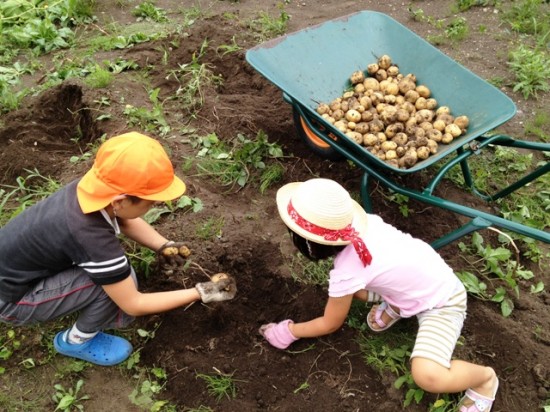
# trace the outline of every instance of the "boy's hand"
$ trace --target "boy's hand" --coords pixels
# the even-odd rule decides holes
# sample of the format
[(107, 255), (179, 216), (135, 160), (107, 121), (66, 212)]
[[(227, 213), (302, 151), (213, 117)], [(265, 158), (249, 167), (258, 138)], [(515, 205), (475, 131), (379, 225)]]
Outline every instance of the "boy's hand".
[(169, 241), (156, 251), (158, 263), (160, 267), (169, 266), (175, 266), (184, 264), (187, 258), (191, 253), (190, 249), (182, 242), (177, 242)]
[(195, 286), (200, 296), (203, 303), (230, 300), (235, 297), (237, 290), (235, 278), (225, 273), (222, 273), (212, 276), (211, 281), (207, 282), (197, 283)]
[(289, 345), (298, 340), (292, 333), (289, 328), (289, 324), (294, 322), (292, 320), (288, 319), (278, 323), (273, 323), (265, 324), (260, 327), (259, 332), (270, 344), (276, 348), (281, 349), (286, 349)]

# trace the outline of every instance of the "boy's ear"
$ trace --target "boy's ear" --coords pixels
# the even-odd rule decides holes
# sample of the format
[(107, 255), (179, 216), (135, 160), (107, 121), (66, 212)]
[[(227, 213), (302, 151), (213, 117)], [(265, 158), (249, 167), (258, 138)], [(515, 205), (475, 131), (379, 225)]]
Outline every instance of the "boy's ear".
[(113, 198), (110, 203), (112, 207), (119, 206), (119, 208), (123, 200), (127, 199), (127, 195), (122, 194), (114, 197)]

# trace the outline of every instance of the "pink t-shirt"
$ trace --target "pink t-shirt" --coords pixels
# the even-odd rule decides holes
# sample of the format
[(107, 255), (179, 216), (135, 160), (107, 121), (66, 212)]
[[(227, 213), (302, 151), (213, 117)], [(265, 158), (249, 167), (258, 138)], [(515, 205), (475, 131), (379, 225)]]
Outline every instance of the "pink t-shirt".
[(361, 289), (367, 289), (379, 294), (388, 303), (399, 308), (402, 317), (411, 317), (421, 312), (444, 304), (456, 286), (457, 278), (453, 271), (433, 248), (425, 242), (401, 231), (383, 221), (379, 216), (369, 214), (367, 228), (357, 228), (372, 256), (371, 265), (363, 266), (352, 245), (348, 245), (335, 259), (333, 268), (330, 272), (329, 283), (329, 297), (340, 297), (352, 294)]

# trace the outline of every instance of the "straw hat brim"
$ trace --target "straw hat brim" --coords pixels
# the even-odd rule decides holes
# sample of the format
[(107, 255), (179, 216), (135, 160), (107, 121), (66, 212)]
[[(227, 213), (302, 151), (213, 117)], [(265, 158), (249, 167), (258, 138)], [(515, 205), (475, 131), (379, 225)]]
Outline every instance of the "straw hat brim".
[[(288, 228), (302, 237), (306, 239), (320, 244), (337, 246), (350, 244), (350, 241), (342, 240), (330, 241), (321, 236), (313, 234), (300, 227), (291, 219), (288, 213), (287, 208), (294, 192), (304, 182), (293, 182), (283, 186), (277, 191), (276, 200), (277, 206), (280, 217)], [(352, 199), (354, 214), (352, 223), (352, 227), (361, 235), (361, 231), (366, 228), (368, 220), (368, 215), (360, 204)]]

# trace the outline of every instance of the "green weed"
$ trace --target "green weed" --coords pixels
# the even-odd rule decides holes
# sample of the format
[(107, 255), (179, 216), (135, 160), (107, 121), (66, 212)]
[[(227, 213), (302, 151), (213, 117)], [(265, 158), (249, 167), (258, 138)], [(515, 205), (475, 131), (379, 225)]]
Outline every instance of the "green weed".
[(215, 367), (216, 374), (207, 374), (197, 373), (195, 377), (201, 379), (206, 382), (208, 393), (215, 398), (218, 402), (225, 397), (229, 400), (235, 399), (237, 391), (235, 383), (235, 379), (233, 378), (234, 372), (230, 374), (225, 374), (220, 371)]
[(235, 53), (243, 49), (243, 48), (236, 43), (236, 40), (234, 35), (232, 38), (232, 43), (228, 45), (227, 44), (219, 45), (217, 49), (217, 53), (222, 57), (228, 54)]
[(164, 136), (170, 132), (171, 128), (168, 124), (164, 116), (164, 112), (162, 104), (159, 100), (160, 87), (149, 92), (149, 97), (152, 104), (152, 109), (135, 107), (129, 104), (128, 103), (122, 113), (128, 117), (128, 125), (132, 127), (137, 127), (146, 132), (153, 132), (158, 133), (159, 136)]
[(201, 63), (200, 60), (206, 52), (208, 47), (208, 41), (204, 39), (198, 54), (193, 53), (191, 62), (187, 63), (179, 64), (179, 69), (170, 71), (166, 77), (168, 79), (173, 78), (178, 81), (180, 85), (176, 91), (174, 98), (183, 104), (184, 108), (193, 113), (202, 107), (204, 100), (204, 89), (209, 86), (216, 86), (222, 84), (223, 78), (214, 74), (211, 69), (211, 66), (205, 63)]
[(166, 11), (161, 8), (155, 6), (153, 2), (149, 1), (146, 1), (136, 6), (132, 12), (132, 15), (137, 17), (139, 21), (145, 21), (164, 22), (168, 21)]
[(286, 32), (288, 23), (290, 16), (284, 9), (284, 4), (280, 3), (276, 5), (279, 8), (280, 12), (278, 17), (272, 17), (266, 12), (260, 12), (259, 17), (250, 21), (249, 28), (258, 33), (258, 40), (262, 42), (275, 37), (282, 35)]
[[(495, 188), (503, 188), (515, 182), (529, 171), (539, 165), (534, 162), (532, 153), (523, 153), (515, 149), (499, 146), (495, 146), (481, 153), (470, 162), (470, 170), (474, 185), (479, 192), (487, 194), (496, 192)], [(529, 184), (522, 187), (509, 195), (494, 202), (500, 213), (505, 218), (543, 230), (550, 227), (550, 193), (548, 189), (550, 182), (550, 174), (545, 174)], [(516, 240), (521, 240), (522, 254), (535, 262), (539, 262), (545, 253), (538, 242), (530, 238), (512, 233), (511, 237)], [(449, 171), (446, 177), (460, 186), (464, 186), (464, 180), (459, 168), (455, 167)]]
[(224, 226), (225, 222), (223, 217), (211, 217), (200, 223), (196, 223), (195, 232), (198, 237), (203, 240), (211, 240), (215, 238), (220, 238), (222, 235), (222, 230)]
[(516, 79), (513, 90), (521, 93), (525, 99), (532, 97), (537, 97), (539, 92), (546, 92), (550, 90), (550, 55), (542, 49), (534, 49), (522, 44), (514, 50), (510, 52), (508, 64)]
[(550, 142), (550, 114), (544, 111), (538, 111), (535, 115), (533, 120), (526, 122), (525, 127), (525, 133), (536, 137), (544, 142)]
[[(519, 296), (519, 283), (534, 279), (533, 271), (527, 270), (516, 260), (512, 259), (512, 252), (504, 247), (493, 248), (489, 245), (485, 245), (483, 238), (479, 233), (475, 232), (472, 236), (472, 242), (470, 246), (460, 241), (459, 246), (461, 251), (478, 256), (477, 260), (470, 262), (473, 271), (458, 271), (457, 275), (461, 280), (470, 294), (482, 300), (489, 300), (500, 305), (501, 312), (504, 317), (509, 317), (514, 308), (513, 300), (508, 296), (511, 291), (515, 296)], [(531, 290), (537, 293), (541, 288), (540, 283)]]
[(168, 377), (164, 369), (160, 368), (154, 368), (148, 369), (140, 368), (139, 384), (132, 392), (129, 396), (131, 402), (141, 408), (151, 411), (175, 411), (174, 406), (165, 400), (157, 400), (158, 395), (163, 391)]
[(52, 399), (56, 405), (55, 411), (61, 410), (62, 411), (70, 411), (75, 410), (83, 411), (84, 407), (81, 402), (91, 398), (87, 395), (79, 396), (79, 394), (85, 382), (81, 379), (79, 379), (76, 384), (74, 388), (66, 388), (60, 384), (55, 384), (54, 387), (56, 391), (52, 398)]
[(441, 45), (445, 44), (449, 42), (457, 42), (462, 40), (468, 36), (469, 30), (466, 19), (462, 17), (456, 17), (451, 20), (445, 26), (442, 21), (438, 21), (433, 25), (442, 26), (437, 28), (443, 28), (443, 34), (430, 35), (425, 38), (431, 43), (437, 45)]
[(492, 6), (496, 4), (496, 0), (456, 0), (456, 4), (455, 7), (457, 11), (462, 12), (466, 11), (474, 7), (481, 7)]
[(104, 88), (111, 84), (114, 79), (113, 74), (109, 70), (98, 65), (96, 65), (94, 69), (85, 79), (85, 83), (92, 88)]
[(32, 170), (24, 169), (27, 173), (26, 177), (21, 176), (17, 177), (15, 185), (0, 185), (0, 225), (4, 224), (9, 220), (17, 215), (27, 208), (55, 192), (61, 187), (61, 183), (49, 177), (41, 175), (37, 169)]
[(311, 261), (299, 253), (294, 256), (290, 266), (292, 278), (297, 282), (309, 285), (317, 285), (326, 286), (328, 283), (328, 276), (333, 264), (333, 258), (317, 261)]
[(179, 210), (186, 212), (192, 211), (194, 213), (198, 213), (203, 209), (203, 205), (202, 201), (198, 198), (192, 198), (186, 195), (184, 195), (177, 200), (177, 202), (169, 201), (163, 202), (161, 206), (153, 207), (144, 215), (144, 219), (150, 224), (157, 222), (163, 215), (168, 214), (174, 213)]
[(508, 11), (504, 13), (503, 19), (508, 22), (514, 31), (521, 33), (533, 35), (541, 40), (548, 36), (550, 32), (550, 15), (548, 7), (548, 2), (544, 0), (523, 0), (513, 5)]
[[(210, 176), (224, 186), (236, 186), (243, 187), (250, 182), (260, 182), (260, 189), (262, 193), (273, 183), (281, 179), (284, 169), (278, 166), (270, 167), (266, 164), (266, 160), (275, 160), (283, 156), (282, 150), (278, 144), (268, 142), (267, 136), (263, 131), (259, 131), (254, 141), (241, 134), (227, 143), (220, 140), (214, 133), (206, 136), (191, 136), (190, 142), (194, 148), (200, 149), (196, 157), (196, 167), (200, 175)], [(255, 172), (259, 172), (258, 178)]]

